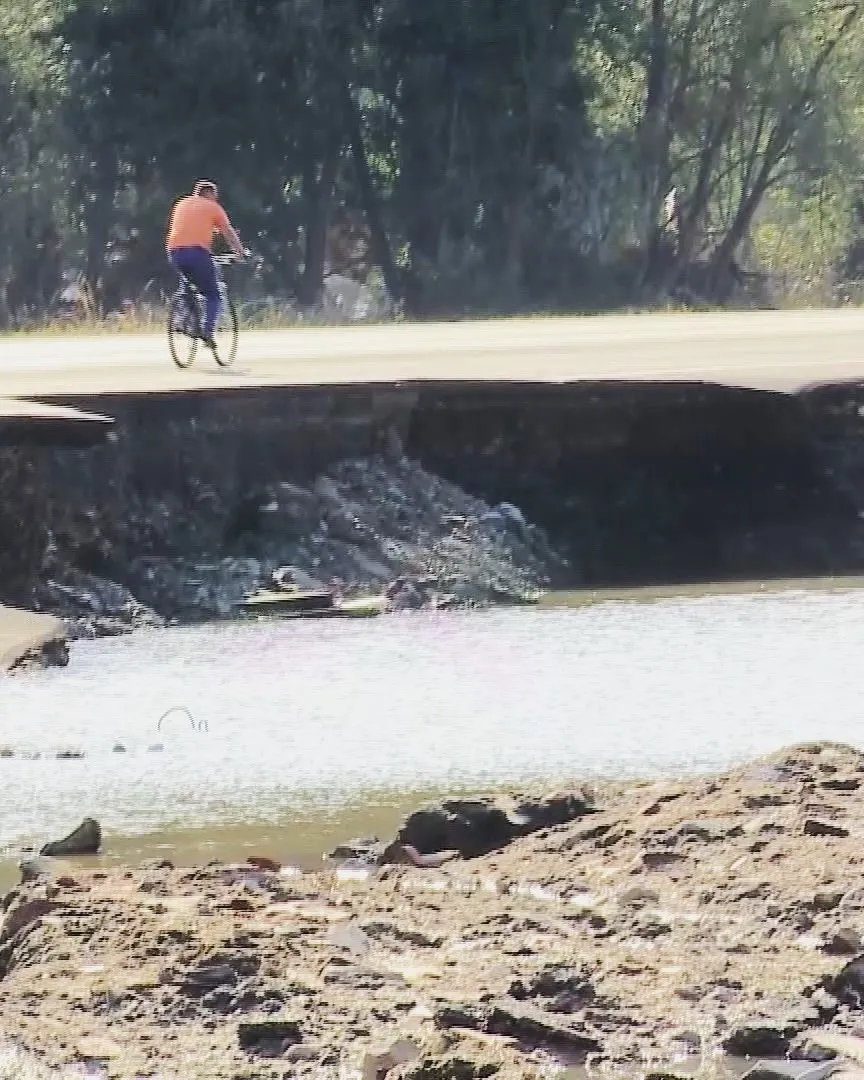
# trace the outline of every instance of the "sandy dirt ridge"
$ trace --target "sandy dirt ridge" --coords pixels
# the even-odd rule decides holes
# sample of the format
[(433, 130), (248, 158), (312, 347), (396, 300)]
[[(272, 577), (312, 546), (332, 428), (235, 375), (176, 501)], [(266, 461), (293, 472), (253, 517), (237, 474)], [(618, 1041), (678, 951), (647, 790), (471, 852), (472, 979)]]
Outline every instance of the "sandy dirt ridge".
[(47, 1063), (91, 1062), (111, 1076), (253, 1078), (366, 1076), (374, 1080), (530, 1079), (551, 1076), (566, 1062), (667, 1071), (681, 1058), (726, 1052), (761, 1057), (825, 1058), (824, 1030), (856, 1042), (864, 993), (863, 754), (846, 747), (823, 744), (788, 750), (721, 776), (684, 781), (602, 786), (583, 795), (585, 814), (566, 824), (540, 830), (479, 858), (420, 859), (430, 865), (376, 865), (366, 878), (354, 863), (303, 876), (266, 860), (186, 869), (159, 862), (124, 871), (99, 872), (56, 865), (6, 896), (0, 943), (0, 1028)]

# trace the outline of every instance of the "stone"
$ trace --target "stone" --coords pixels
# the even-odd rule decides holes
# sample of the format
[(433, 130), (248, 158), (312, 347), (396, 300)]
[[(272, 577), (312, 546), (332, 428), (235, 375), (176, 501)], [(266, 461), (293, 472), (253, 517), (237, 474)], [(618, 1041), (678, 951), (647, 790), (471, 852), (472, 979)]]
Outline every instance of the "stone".
[(805, 821), (803, 829), (805, 835), (816, 837), (823, 837), (844, 838), (849, 836), (849, 830), (844, 827), (822, 819), (810, 818)]
[(832, 1018), (838, 1009), (839, 1005), (838, 1000), (823, 987), (818, 985), (810, 995), (810, 1002), (818, 1011), (822, 1019)]
[(171, 860), (163, 858), (155, 858), (142, 861), (140, 868), (147, 871), (174, 870), (174, 865)]
[(622, 907), (637, 907), (652, 904), (657, 904), (660, 900), (660, 894), (655, 890), (640, 886), (634, 886), (623, 891), (618, 897), (618, 904)]
[(21, 876), (20, 883), (25, 884), (35, 881), (50, 874), (49, 866), (44, 861), (37, 858), (27, 858), (19, 861), (18, 866)]
[(292, 1021), (255, 1021), (238, 1024), (238, 1042), (241, 1049), (248, 1050), (257, 1050), (263, 1046), (269, 1050), (268, 1044), (275, 1044), (281, 1047), (280, 1053), (292, 1046), (302, 1042), (302, 1036), (299, 1025)]
[(94, 855), (98, 853), (101, 847), (102, 837), (101, 827), (95, 819), (87, 818), (72, 832), (62, 840), (45, 844), (40, 852), (40, 856), (51, 857), (62, 857), (71, 856)]
[(442, 851), (457, 851), (464, 858), (474, 858), (502, 848), (515, 839), (543, 829), (567, 823), (595, 810), (590, 800), (582, 792), (510, 805), (492, 798), (462, 799), (447, 800), (439, 806), (421, 810), (410, 815), (398, 832), (398, 842), (415, 849), (421, 856)]
[(383, 852), (379, 861), (383, 864), (410, 865), (420, 868), (438, 868), (461, 857), (458, 851), (448, 850), (440, 851), (429, 854), (420, 854), (415, 847), (409, 844), (402, 844), (397, 841), (388, 846)]
[(549, 966), (527, 983), (517, 980), (510, 986), (509, 995), (519, 1002), (535, 998), (550, 999), (549, 1009), (554, 1012), (574, 1012), (595, 998), (595, 990), (593, 984), (587, 973), (580, 968)]
[(707, 823), (695, 821), (684, 821), (675, 830), (676, 836), (685, 839), (692, 839), (704, 842), (709, 842), (722, 838), (723, 833), (722, 826), (712, 823)]
[(264, 856), (250, 856), (245, 860), (249, 865), (262, 872), (267, 872), (278, 873), (282, 868), (281, 864), (277, 861)]
[(682, 863), (686, 861), (686, 856), (674, 852), (666, 851), (643, 851), (640, 856), (640, 861), (643, 867), (650, 870), (667, 870), (678, 866)]
[(849, 927), (842, 927), (828, 937), (823, 946), (823, 950), (827, 955), (842, 956), (856, 955), (864, 951), (864, 940), (857, 931)]
[(833, 1062), (815, 1063), (808, 1060), (784, 1060), (782, 1061), (759, 1061), (749, 1070), (745, 1073), (741, 1080), (825, 1080), (837, 1068)]
[(237, 974), (233, 967), (228, 964), (218, 964), (210, 966), (205, 966), (190, 970), (183, 977), (180, 984), (180, 990), (190, 996), (202, 996), (217, 988), (236, 985), (238, 979)]
[(859, 790), (861, 783), (861, 779), (857, 777), (839, 777), (825, 780), (820, 783), (820, 787), (826, 790), (841, 792), (846, 793)]
[(819, 1046), (804, 1035), (794, 1039), (790, 1047), (789, 1057), (793, 1060), (814, 1063), (830, 1062), (836, 1060), (837, 1056), (835, 1051)]
[(298, 590), (302, 592), (320, 592), (326, 589), (324, 582), (303, 570), (293, 566), (283, 566), (273, 571), (271, 578), (273, 585), (276, 589), (291, 591)]
[(361, 1076), (362, 1080), (383, 1080), (387, 1073), (398, 1066), (412, 1062), (419, 1058), (421, 1053), (420, 1048), (410, 1039), (400, 1039), (393, 1043), (385, 1050), (373, 1051), (364, 1055)]
[(367, 954), (372, 946), (372, 940), (356, 922), (348, 922), (333, 925), (328, 931), (327, 940), (329, 944), (343, 950), (356, 957), (361, 957)]
[(492, 1062), (476, 1063), (460, 1056), (440, 1057), (423, 1056), (423, 1058), (400, 1073), (399, 1080), (486, 1080), (497, 1075), (500, 1070), (500, 1065)]
[(844, 896), (843, 890), (831, 890), (826, 889), (816, 891), (813, 898), (812, 905), (816, 911), (825, 912), (833, 910), (840, 905)]
[(827, 980), (826, 989), (843, 1004), (851, 1005), (859, 1008), (861, 1002), (864, 998), (864, 957), (859, 957), (847, 963), (834, 977)]
[(0, 944), (4, 944), (28, 927), (44, 916), (56, 910), (60, 906), (55, 901), (39, 897), (33, 897), (11, 907), (6, 913), (0, 928)]
[(601, 1044), (583, 1031), (552, 1022), (547, 1015), (531, 1009), (510, 1009), (499, 1005), (487, 1006), (468, 1005), (463, 1007), (442, 1007), (436, 1012), (434, 1022), (439, 1029), (464, 1028), (489, 1034), (511, 1037), (528, 1046), (565, 1053), (573, 1063), (584, 1063), (588, 1056), (601, 1051)]
[(864, 1065), (864, 1039), (858, 1036), (824, 1031), (814, 1031), (809, 1033), (810, 1042), (824, 1049), (829, 1050), (860, 1065)]
[(284, 1054), (285, 1060), (291, 1062), (314, 1062), (319, 1060), (321, 1053), (316, 1047), (302, 1043), (298, 1043), (289, 1047)]
[(796, 1032), (781, 1024), (774, 1024), (767, 1021), (757, 1021), (742, 1025), (733, 1030), (723, 1043), (723, 1048), (728, 1054), (738, 1057), (785, 1057), (790, 1047), (790, 1039)]

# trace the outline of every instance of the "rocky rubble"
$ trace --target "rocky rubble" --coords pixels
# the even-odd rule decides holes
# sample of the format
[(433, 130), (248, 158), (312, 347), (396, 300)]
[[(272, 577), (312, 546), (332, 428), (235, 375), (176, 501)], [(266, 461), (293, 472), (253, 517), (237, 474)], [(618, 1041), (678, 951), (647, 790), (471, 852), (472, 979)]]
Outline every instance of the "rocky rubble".
[(526, 522), (517, 508), (504, 504), (494, 508), (429, 473), (400, 455), (342, 462), (307, 488), (286, 482), (248, 491), (229, 501), (211, 488), (197, 498), (132, 501), (121, 535), (109, 535), (95, 512), (64, 523), (61, 538), (53, 540), (41, 578), (33, 592), (33, 606), (67, 618), (74, 637), (102, 636), (177, 621), (236, 617), (243, 599), (258, 588), (271, 586), (274, 572), (287, 565), (310, 588), (332, 587), (343, 597), (386, 594), (391, 611), (530, 601), (565, 574), (568, 565), (552, 548), (544, 532)]
[[(590, 801), (580, 792), (571, 803), (535, 797), (537, 831), (527, 835), (500, 834), (501, 849), (489, 851), (490, 833), (480, 828), (463, 848), (474, 857), (433, 865), (376, 865), (366, 877), (328, 869), (304, 875), (262, 857), (240, 865), (177, 869), (163, 861), (124, 871), (62, 866), (6, 896), (0, 942), (0, 1027), (49, 1063), (96, 1062), (113, 1076), (314, 1078), (541, 1080), (570, 1064), (609, 1065), (666, 1075), (685, 1059), (721, 1054), (824, 1060), (856, 1046), (864, 986), (864, 888), (860, 883), (864, 755), (847, 747), (824, 744), (794, 748), (719, 776), (686, 781), (598, 786)], [(468, 820), (464, 803), (431, 810), (440, 823)], [(486, 808), (474, 821), (498, 820), (488, 799), (473, 802)], [(523, 799), (500, 803), (508, 820)], [(806, 823), (819, 820), (835, 828), (814, 832)]]

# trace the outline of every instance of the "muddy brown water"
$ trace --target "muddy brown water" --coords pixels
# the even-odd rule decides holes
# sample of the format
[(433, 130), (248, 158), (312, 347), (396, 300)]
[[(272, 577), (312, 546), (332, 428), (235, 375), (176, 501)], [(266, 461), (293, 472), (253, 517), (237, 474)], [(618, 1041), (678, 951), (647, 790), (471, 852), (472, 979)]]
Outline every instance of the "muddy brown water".
[[(106, 860), (136, 860), (162, 855), (189, 862), (255, 853), (308, 861), (352, 834), (389, 835), (406, 810), (443, 792), (533, 783), (553, 786), (573, 778), (671, 775), (710, 771), (796, 741), (832, 739), (859, 744), (862, 738), (864, 595), (857, 580), (679, 591), (662, 589), (633, 594), (581, 594), (555, 598), (536, 609), (398, 616), (367, 622), (264, 622), (170, 630), (74, 646), (70, 668), (0, 680), (0, 746), (13, 756), (0, 759), (0, 849), (13, 858), (22, 846), (61, 836), (87, 814), (98, 817), (106, 831)], [(0, 885), (14, 876), (7, 862)], [(66, 750), (85, 756), (57, 759)]]

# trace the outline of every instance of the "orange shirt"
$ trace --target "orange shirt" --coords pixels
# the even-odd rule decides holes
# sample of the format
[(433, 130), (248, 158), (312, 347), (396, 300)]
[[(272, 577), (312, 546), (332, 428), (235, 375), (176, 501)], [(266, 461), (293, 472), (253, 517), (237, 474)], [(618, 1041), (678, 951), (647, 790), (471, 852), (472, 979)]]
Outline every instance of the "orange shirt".
[(224, 210), (216, 201), (195, 195), (190, 195), (180, 199), (172, 209), (166, 245), (168, 251), (181, 247), (203, 247), (210, 250), (215, 232), (225, 233), (229, 225), (229, 220)]

